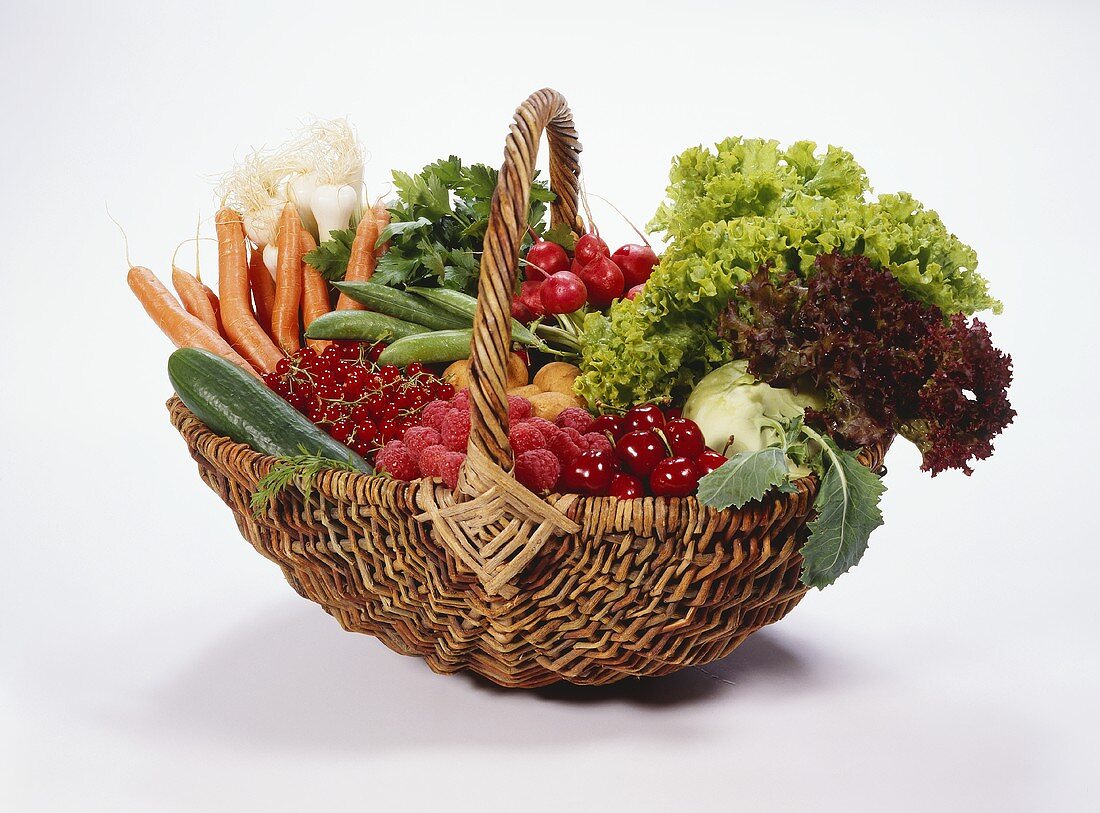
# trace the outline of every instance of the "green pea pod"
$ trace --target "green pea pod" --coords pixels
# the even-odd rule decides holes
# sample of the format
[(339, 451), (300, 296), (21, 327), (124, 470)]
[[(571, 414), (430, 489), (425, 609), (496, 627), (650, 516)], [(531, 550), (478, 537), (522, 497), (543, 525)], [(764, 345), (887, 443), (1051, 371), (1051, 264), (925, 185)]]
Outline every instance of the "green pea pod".
[[(411, 287), (407, 290), (431, 302), (444, 310), (457, 316), (461, 316), (467, 319), (466, 325), (472, 325), (476, 309), (477, 299), (457, 290), (442, 288), (433, 288)], [(541, 348), (545, 346), (544, 342), (525, 326), (513, 319), (512, 324), (512, 336), (513, 340), (522, 344)]]
[(307, 327), (306, 336), (311, 339), (368, 341), (372, 342), (383, 341), (388, 342), (431, 332), (430, 328), (378, 313), (363, 311), (344, 310), (331, 312), (318, 317)]
[(403, 367), (413, 362), (428, 363), (444, 363), (469, 358), (471, 354), (472, 329), (438, 331), (405, 337), (393, 342), (382, 352), (378, 360), (380, 365), (391, 364)]
[(472, 317), (467, 319), (464, 314), (457, 315), (430, 302), (426, 299), (411, 293), (384, 285), (368, 282), (334, 282), (334, 288), (373, 311), (408, 322), (423, 325), (434, 330), (459, 329), (472, 325)]

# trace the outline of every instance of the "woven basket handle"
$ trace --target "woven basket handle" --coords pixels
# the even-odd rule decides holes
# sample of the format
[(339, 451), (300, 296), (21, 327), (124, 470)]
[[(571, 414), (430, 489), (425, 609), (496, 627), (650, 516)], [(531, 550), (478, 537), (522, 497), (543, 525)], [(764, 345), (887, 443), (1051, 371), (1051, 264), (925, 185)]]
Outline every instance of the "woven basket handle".
[(551, 205), (551, 227), (563, 223), (579, 234), (584, 230), (578, 212), (579, 153), (581, 149), (566, 100), (555, 90), (544, 89), (535, 92), (517, 109), (505, 145), (505, 156), (492, 202), (480, 266), (478, 302), (474, 321), (470, 372), (471, 424), (467, 466), (475, 479), (492, 479), (494, 466), (507, 471), (512, 467), (512, 456), (508, 440), (507, 377), (509, 348), (511, 344), (511, 304), (517, 275), (520, 247), (526, 227), (529, 199), (540, 137), (545, 129), (550, 150), (550, 186), (557, 198)]

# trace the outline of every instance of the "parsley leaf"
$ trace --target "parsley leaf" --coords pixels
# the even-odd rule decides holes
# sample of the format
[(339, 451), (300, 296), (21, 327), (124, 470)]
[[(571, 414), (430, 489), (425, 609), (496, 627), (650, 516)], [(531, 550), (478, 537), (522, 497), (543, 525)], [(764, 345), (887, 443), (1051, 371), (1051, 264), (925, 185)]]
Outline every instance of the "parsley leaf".
[(344, 230), (335, 230), (330, 233), (330, 239), (304, 255), (303, 260), (318, 271), (326, 280), (335, 281), (343, 279), (350, 259), (351, 247), (355, 237), (356, 229), (351, 228)]

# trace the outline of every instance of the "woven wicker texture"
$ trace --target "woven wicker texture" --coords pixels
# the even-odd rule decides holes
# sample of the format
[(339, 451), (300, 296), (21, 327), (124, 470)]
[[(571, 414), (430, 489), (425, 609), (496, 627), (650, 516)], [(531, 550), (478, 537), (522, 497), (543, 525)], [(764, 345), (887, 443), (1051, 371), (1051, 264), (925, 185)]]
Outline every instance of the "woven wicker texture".
[[(493, 203), (482, 263), (471, 373), (472, 432), (457, 495), (433, 481), (397, 482), (385, 477), (328, 471), (318, 478), (309, 501), (289, 488), (260, 516), (253, 516), (249, 503), (257, 482), (277, 461), (209, 431), (176, 397), (167, 402), (173, 423), (183, 436), (205, 482), (231, 507), (242, 533), (260, 553), (278, 564), (297, 593), (323, 606), (346, 630), (371, 634), (399, 653), (420, 656), (437, 672), (473, 671), (504, 687), (534, 687), (564, 679), (579, 684), (606, 684), (628, 676), (659, 675), (724, 657), (754, 631), (785, 616), (806, 592), (798, 577), (816, 483), (811, 477), (798, 482), (796, 494), (772, 495), (739, 511), (714, 511), (691, 498), (647, 498), (630, 501), (562, 495), (539, 498), (511, 478), (505, 391), (511, 295), (539, 137), (548, 133), (552, 187), (557, 194), (551, 220), (577, 229), (578, 142), (564, 98), (546, 89), (530, 96), (515, 114)], [(880, 466), (883, 449), (867, 452), (866, 464)]]

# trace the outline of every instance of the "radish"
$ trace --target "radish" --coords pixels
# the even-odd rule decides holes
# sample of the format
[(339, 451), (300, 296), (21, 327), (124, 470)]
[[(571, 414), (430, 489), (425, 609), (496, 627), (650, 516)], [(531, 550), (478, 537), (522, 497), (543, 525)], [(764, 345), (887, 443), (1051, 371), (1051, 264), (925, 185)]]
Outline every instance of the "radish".
[(589, 302), (598, 308), (603, 309), (609, 306), (613, 300), (622, 296), (624, 288), (624, 274), (614, 262), (607, 256), (599, 255), (591, 262), (583, 266), (579, 275), (587, 290)]
[(552, 314), (565, 314), (574, 312), (586, 303), (588, 294), (585, 284), (577, 275), (569, 271), (558, 271), (542, 283), (540, 292), (541, 302), (546, 312)]
[(526, 257), (527, 263), (548, 276), (558, 272), (569, 269), (570, 260), (564, 248), (558, 244), (547, 240), (537, 239), (528, 250)]
[(586, 266), (599, 256), (610, 257), (610, 252), (606, 243), (596, 233), (588, 233), (579, 238), (574, 249), (575, 263), (582, 267)]
[(646, 282), (659, 262), (657, 255), (649, 245), (627, 244), (618, 249), (611, 255), (611, 259), (623, 272), (625, 288), (631, 289)]
[(526, 280), (521, 284), (518, 299), (531, 314), (533, 319), (545, 315), (546, 311), (541, 296), (541, 289), (544, 283), (542, 280)]
[(522, 324), (530, 324), (535, 318), (535, 316), (518, 296), (514, 296), (511, 303), (511, 317)]
[(641, 294), (644, 288), (644, 282), (639, 284), (635, 285), (628, 290), (624, 298), (630, 300), (634, 300), (637, 296)]

